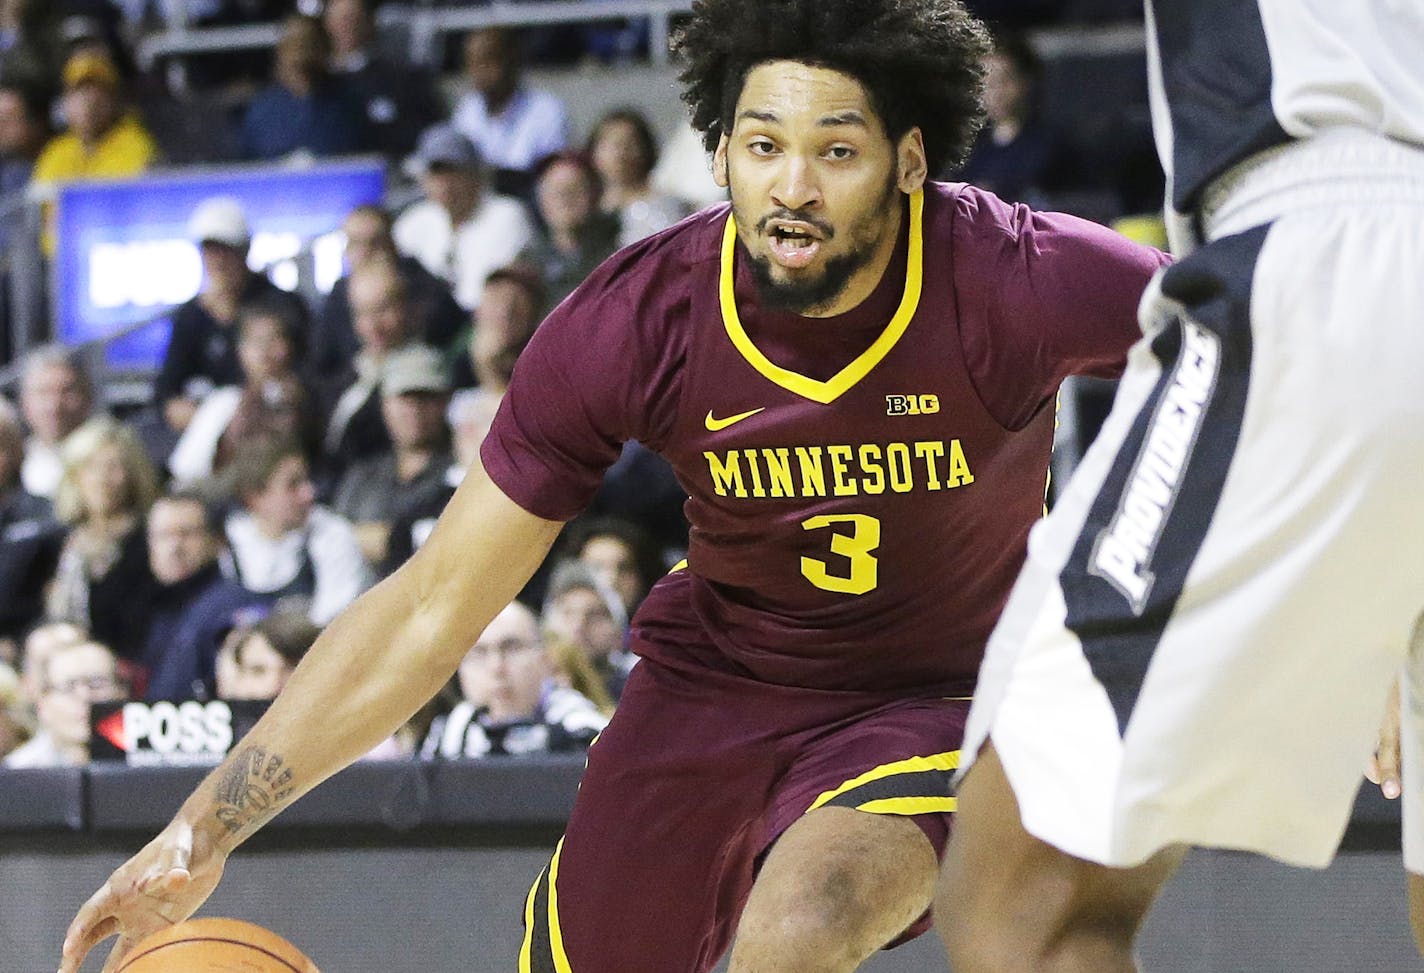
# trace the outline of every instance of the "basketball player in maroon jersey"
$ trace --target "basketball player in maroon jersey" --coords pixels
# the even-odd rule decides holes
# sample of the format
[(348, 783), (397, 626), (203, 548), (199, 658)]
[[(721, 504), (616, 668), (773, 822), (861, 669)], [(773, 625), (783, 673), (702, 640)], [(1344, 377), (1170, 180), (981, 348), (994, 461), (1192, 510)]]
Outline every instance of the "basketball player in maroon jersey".
[(923, 930), (955, 801), (949, 788), (976, 669), (1042, 506), (1058, 385), (1069, 373), (1118, 374), (1135, 338), (1138, 297), (1164, 257), (1071, 216), (1036, 213), (967, 186), (928, 181), (964, 154), (978, 123), (984, 29), (954, 0), (699, 0), (681, 39), (686, 100), (732, 198), (612, 257), (543, 323), (524, 355), (481, 455), (422, 551), (330, 625), (266, 718), (180, 810), (174, 822), (83, 907), (65, 944), (65, 973), (105, 934), (134, 937), (190, 914), (214, 887), (228, 853), (287, 804), (384, 738), (442, 685), (489, 619), (512, 598), (631, 437), (667, 457), (688, 492), (688, 561), (657, 584), (632, 622), (632, 646), (640, 657), (612, 723), (594, 747), (566, 836), (527, 897), (520, 971), (663, 973), (710, 970), (732, 942), (732, 971), (848, 971), (880, 947)]

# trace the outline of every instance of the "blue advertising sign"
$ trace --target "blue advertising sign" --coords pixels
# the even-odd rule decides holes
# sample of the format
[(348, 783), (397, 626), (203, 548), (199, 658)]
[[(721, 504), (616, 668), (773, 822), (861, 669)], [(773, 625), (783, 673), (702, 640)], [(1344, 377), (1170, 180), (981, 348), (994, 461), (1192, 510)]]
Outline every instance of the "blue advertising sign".
[[(60, 188), (56, 206), (56, 247), (52, 268), (52, 299), (57, 338), (70, 346), (107, 337), (188, 300), (198, 293), (202, 278), (200, 255), (186, 233), (187, 218), (202, 200), (217, 196), (233, 197), (243, 205), (254, 236), (248, 263), (255, 269), (265, 269), (279, 286), (296, 290), (300, 259), (308, 260), (316, 290), (325, 294), (342, 273), (343, 241), (338, 227), (356, 205), (381, 203), (385, 189), (385, 171), (378, 159), (293, 168), (261, 167), (161, 172), (133, 180), (76, 183)], [(162, 316), (151, 325), (113, 342), (108, 349), (108, 364), (117, 370), (156, 370), (168, 343), (170, 321)]]

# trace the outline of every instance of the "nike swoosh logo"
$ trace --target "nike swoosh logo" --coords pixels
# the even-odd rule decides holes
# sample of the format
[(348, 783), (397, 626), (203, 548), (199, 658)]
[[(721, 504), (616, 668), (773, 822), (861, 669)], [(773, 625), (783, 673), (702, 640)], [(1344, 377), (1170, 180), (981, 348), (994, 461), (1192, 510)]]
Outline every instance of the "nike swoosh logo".
[(723, 430), (735, 424), (760, 413), (766, 408), (762, 407), (721, 419), (715, 418), (710, 409), (705, 419), (705, 426), (708, 431), (715, 432)]

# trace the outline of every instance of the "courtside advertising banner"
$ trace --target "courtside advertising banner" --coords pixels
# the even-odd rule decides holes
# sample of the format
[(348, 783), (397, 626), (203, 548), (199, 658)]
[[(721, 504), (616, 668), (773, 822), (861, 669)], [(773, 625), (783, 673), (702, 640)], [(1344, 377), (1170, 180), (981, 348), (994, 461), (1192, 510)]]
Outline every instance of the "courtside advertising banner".
[(386, 171), (378, 159), (362, 159), (303, 167), (249, 166), (215, 169), (157, 171), (133, 180), (72, 183), (59, 189), (55, 207), (55, 251), (52, 266), (52, 300), (57, 338), (68, 346), (105, 339), (147, 320), (153, 323), (111, 342), (106, 361), (114, 370), (141, 372), (157, 369), (167, 345), (170, 323), (165, 313), (196, 295), (203, 279), (199, 248), (188, 238), (187, 221), (198, 204), (211, 197), (232, 197), (242, 205), (252, 231), (249, 266), (267, 272), (279, 286), (325, 294), (342, 274), (344, 241), (338, 228), (354, 207), (383, 201)]

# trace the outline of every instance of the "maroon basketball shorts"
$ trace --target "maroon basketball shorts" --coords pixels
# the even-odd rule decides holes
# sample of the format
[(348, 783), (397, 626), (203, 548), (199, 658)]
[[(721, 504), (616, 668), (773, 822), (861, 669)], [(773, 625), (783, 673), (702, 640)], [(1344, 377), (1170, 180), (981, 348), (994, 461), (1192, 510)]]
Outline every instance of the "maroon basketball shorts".
[[(713, 967), (728, 946), (762, 858), (781, 833), (812, 809), (831, 805), (914, 818), (942, 855), (955, 802), (950, 789), (969, 703), (966, 699), (905, 699), (876, 694), (816, 691), (774, 686), (714, 671), (689, 671), (644, 660), (634, 669), (615, 716), (593, 747), (567, 832), (527, 898), (520, 973), (700, 973)], [(928, 929), (926, 916), (903, 939)]]

